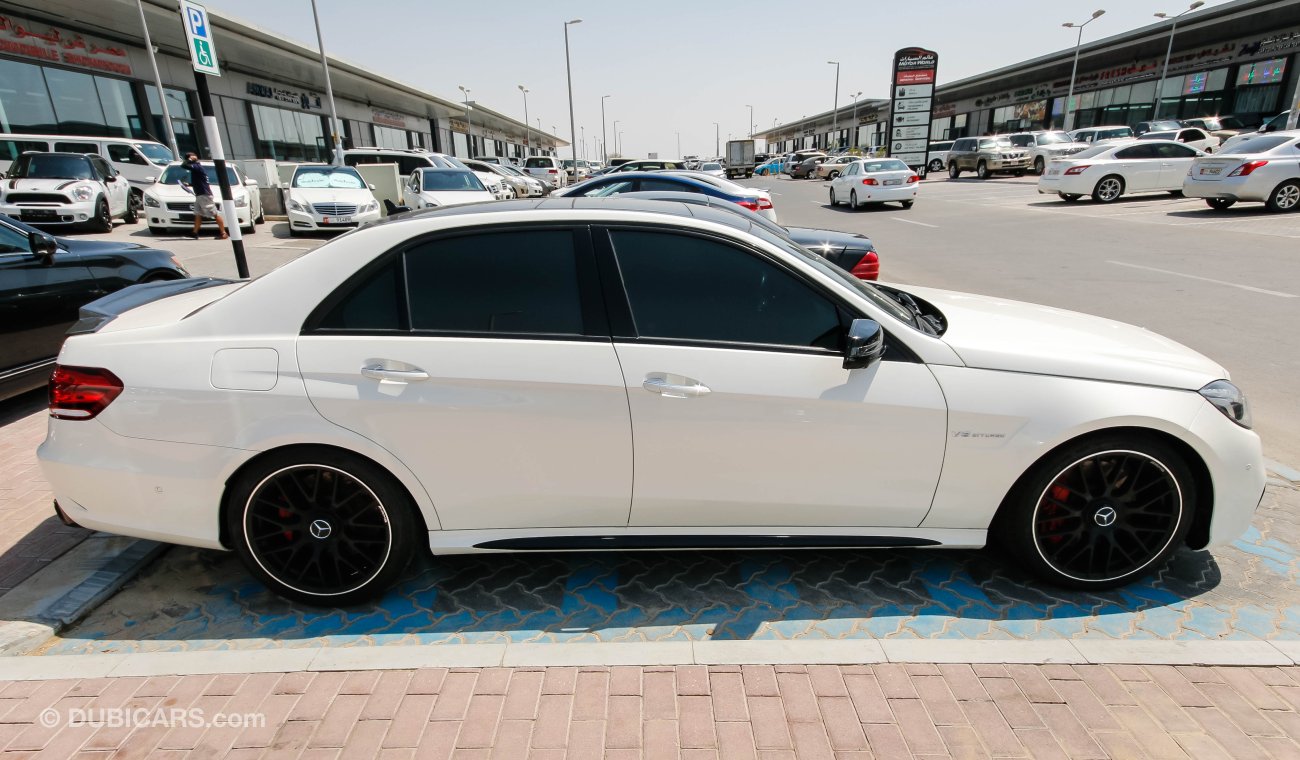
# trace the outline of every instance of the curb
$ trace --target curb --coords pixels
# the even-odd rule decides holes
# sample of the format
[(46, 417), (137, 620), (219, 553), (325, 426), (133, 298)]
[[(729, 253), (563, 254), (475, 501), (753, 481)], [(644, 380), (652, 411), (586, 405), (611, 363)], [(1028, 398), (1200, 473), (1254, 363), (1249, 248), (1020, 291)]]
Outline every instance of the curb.
[(67, 627), (85, 616), (167, 549), (167, 545), (148, 540), (129, 538), (96, 532), (0, 598), (0, 657), (25, 654), (39, 647)]
[(321, 648), (316, 647), (186, 652), (34, 656), (3, 659), (3, 680), (52, 680), (75, 675), (80, 678), (245, 673), (404, 670), (434, 667), (444, 668), (729, 665), (929, 663), (1010, 664), (1182, 665), (1274, 667), (1300, 665), (1300, 641), (1190, 641), (1081, 639), (1042, 641), (877, 639), (871, 640), (727, 641), (583, 644), (490, 644)]

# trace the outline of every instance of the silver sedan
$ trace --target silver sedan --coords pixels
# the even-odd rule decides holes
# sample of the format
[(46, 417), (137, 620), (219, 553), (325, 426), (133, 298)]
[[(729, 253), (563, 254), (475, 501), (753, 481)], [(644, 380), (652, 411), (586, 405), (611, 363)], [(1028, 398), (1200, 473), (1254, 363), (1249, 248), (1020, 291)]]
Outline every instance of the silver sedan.
[(1241, 141), (1231, 147), (1231, 153), (1220, 153), (1195, 160), (1183, 184), (1184, 196), (1204, 198), (1209, 207), (1223, 211), (1239, 201), (1263, 202), (1271, 212), (1300, 212), (1300, 129), (1258, 135)]

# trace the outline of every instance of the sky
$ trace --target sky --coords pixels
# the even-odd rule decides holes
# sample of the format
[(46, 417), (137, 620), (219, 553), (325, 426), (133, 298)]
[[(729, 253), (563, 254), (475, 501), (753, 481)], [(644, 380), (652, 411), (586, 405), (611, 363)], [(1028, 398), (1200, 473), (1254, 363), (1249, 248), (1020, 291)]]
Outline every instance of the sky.
[[(1100, 7), (1108, 12), (1084, 29), (1084, 42), (1122, 33), (1157, 21), (1153, 13), (1186, 10), (1191, 0), (964, 0), (869, 0), (811, 7), (780, 0), (751, 0), (741, 3), (712, 0), (456, 0), (317, 0), (327, 53), (457, 102), (460, 84), (472, 90), (471, 99), (522, 122), (523, 101), (517, 85), (528, 87), (528, 116), (566, 139), (570, 133), (565, 75), (564, 22), (579, 17), (583, 22), (569, 27), (575, 117), (589, 157), (596, 157), (592, 138), (601, 136), (601, 96), (606, 94), (606, 133), (612, 152), (616, 119), (625, 156), (714, 155), (715, 141), (747, 136), (750, 110), (759, 130), (833, 108), (836, 68), (826, 61), (839, 60), (839, 104), (852, 103), (851, 94), (862, 92), (862, 99), (887, 97), (893, 51), (904, 47), (921, 46), (938, 51), (940, 85), (1074, 46), (1077, 32), (1060, 24), (1085, 21)], [(206, 0), (208, 8), (316, 47), (310, 0)], [(1209, 0), (1206, 9), (1228, 1)]]

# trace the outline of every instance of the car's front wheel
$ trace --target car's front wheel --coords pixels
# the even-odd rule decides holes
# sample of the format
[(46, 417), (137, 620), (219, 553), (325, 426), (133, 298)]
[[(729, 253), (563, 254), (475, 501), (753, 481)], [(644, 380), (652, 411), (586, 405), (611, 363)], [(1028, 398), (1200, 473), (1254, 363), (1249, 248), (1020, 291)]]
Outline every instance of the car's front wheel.
[(1017, 483), (1000, 510), (995, 526), (995, 537), (1032, 572), (1062, 587), (1099, 590), (1121, 586), (1160, 567), (1187, 536), (1198, 495), (1189, 465), (1178, 452), (1163, 442), (1126, 435), (1100, 437), (1064, 448), (1048, 456)]
[(836, 199), (835, 191), (833, 187), (829, 189), (829, 205), (833, 208), (838, 205), (838, 201)]
[(1044, 158), (1040, 156), (1035, 159), (1034, 172), (1039, 175), (1043, 175), (1045, 172), (1045, 163)]
[(952, 179), (956, 179), (960, 177), (961, 171), (955, 162), (949, 164), (948, 170), (949, 172), (949, 177)]
[(96, 212), (94, 217), (90, 221), (87, 226), (92, 230), (98, 232), (111, 232), (113, 228), (113, 219), (108, 202), (106, 198), (100, 197), (96, 205)]
[(839, 176), (839, 171), (833, 171), (828, 174), (827, 180), (833, 181), (835, 179)]
[(977, 164), (976, 171), (977, 177), (982, 180), (989, 178), (991, 174), (985, 162), (981, 161)]
[(251, 573), (275, 592), (290, 599), (322, 607), (342, 607), (380, 597), (399, 578), (421, 541), (426, 541), (409, 494), (386, 472), (369, 461), (333, 449), (308, 447), (271, 454), (239, 474), (231, 484), (226, 501), (226, 527), (234, 547)]

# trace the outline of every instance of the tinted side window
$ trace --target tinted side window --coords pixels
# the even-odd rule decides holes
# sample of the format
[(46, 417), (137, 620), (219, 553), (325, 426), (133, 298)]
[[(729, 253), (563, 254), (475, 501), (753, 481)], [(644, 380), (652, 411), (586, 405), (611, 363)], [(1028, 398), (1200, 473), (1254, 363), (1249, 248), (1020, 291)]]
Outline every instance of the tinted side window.
[(1197, 154), (1196, 150), (1188, 146), (1168, 144), (1156, 146), (1157, 152), (1160, 158), (1194, 158)]
[(351, 289), (328, 310), (317, 326), (322, 329), (370, 331), (404, 330), (402, 315), (404, 300), (398, 269), (401, 263), (400, 257), (389, 257), (388, 261), (380, 268), (354, 285), (344, 285)]
[(54, 152), (64, 152), (90, 154), (99, 155), (99, 145), (92, 143), (68, 142), (56, 142), (54, 145)]
[(1135, 145), (1118, 151), (1113, 155), (1117, 159), (1125, 160), (1140, 159), (1149, 159), (1157, 157), (1156, 146), (1147, 144), (1149, 145)]
[(0, 254), (15, 253), (30, 253), (31, 251), (29, 239), (26, 235), (5, 225), (0, 225)]
[(681, 192), (689, 192), (702, 193), (704, 191), (694, 184), (678, 183), (666, 180), (652, 179), (641, 179), (639, 185), (639, 191), (658, 191)]
[(838, 349), (842, 333), (837, 309), (831, 301), (788, 272), (757, 255), (715, 240), (678, 234), (636, 231), (611, 231), (611, 235), (638, 336), (690, 341), (722, 342)]
[(49, 150), (49, 143), (41, 141), (9, 140), (0, 140), (0, 160), (16, 160), (23, 152), (36, 151), (44, 152)]
[(566, 230), (533, 230), (529, 231), (484, 233), (431, 241), (411, 249), (405, 256), (412, 329), (444, 332), (581, 335), (584, 327), (573, 233)]
[(129, 145), (123, 144), (108, 144), (107, 149), (110, 159), (115, 162), (122, 163), (130, 163), (139, 164), (143, 163), (143, 159), (139, 157)]

